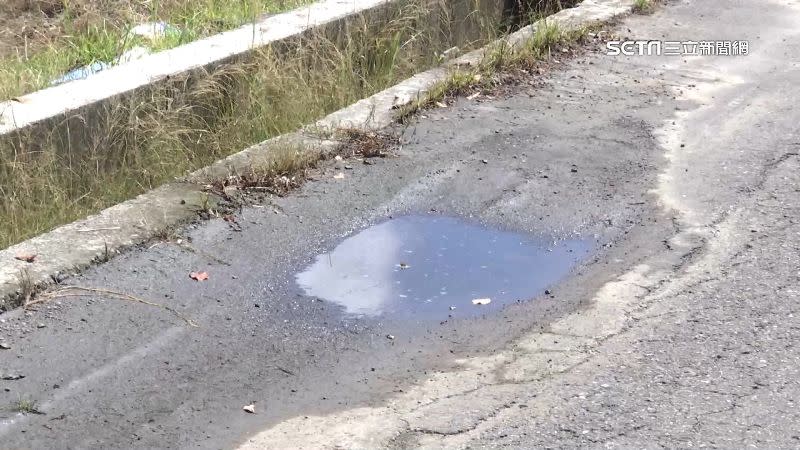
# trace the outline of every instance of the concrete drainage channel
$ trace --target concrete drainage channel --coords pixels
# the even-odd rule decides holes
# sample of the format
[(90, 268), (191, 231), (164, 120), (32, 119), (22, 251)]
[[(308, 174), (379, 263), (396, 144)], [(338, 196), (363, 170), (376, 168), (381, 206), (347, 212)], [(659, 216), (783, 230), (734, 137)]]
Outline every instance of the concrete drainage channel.
[[(57, 282), (95, 262), (105, 260), (127, 247), (142, 243), (166, 230), (196, 218), (199, 205), (212, 201), (203, 188), (206, 181), (243, 173), (285, 148), (301, 148), (313, 152), (329, 152), (343, 145), (330, 131), (343, 128), (371, 131), (387, 127), (395, 121), (398, 107), (425, 100), (432, 89), (447, 79), (455, 71), (479, 65), (484, 58), (499, 47), (522, 47), (542, 24), (537, 22), (501, 39), (437, 66), (446, 50), (455, 47), (463, 48), (485, 39), (488, 30), (502, 21), (505, 8), (496, 1), (477, 1), (425, 2), (426, 10), (415, 9), (417, 21), (430, 28), (432, 38), (423, 47), (436, 58), (432, 68), (328, 115), (302, 130), (277, 136), (213, 163), (184, 177), (184, 181), (168, 183), (82, 220), (68, 224), (0, 251), (0, 308), (9, 309), (35, 289)], [(109, 136), (110, 118), (121, 112), (129, 115), (156, 91), (166, 89), (179, 97), (183, 87), (196, 85), (222, 67), (244, 61), (261, 51), (291, 54), (321, 35), (327, 43), (340, 43), (351, 29), (376, 30), (407, 16), (409, 1), (361, 0), (346, 3), (331, 0), (267, 19), (261, 23), (146, 58), (129, 67), (121, 66), (96, 75), (89, 79), (38, 92), (0, 106), (0, 140), (15, 143), (15, 156), (22, 149), (35, 149), (43, 142), (55, 145), (57, 151), (78, 155), (83, 151), (97, 152), (110, 144), (97, 136)], [(634, 0), (586, 0), (575, 7), (563, 10), (547, 18), (547, 22), (557, 24), (563, 29), (574, 29), (605, 21), (630, 11)], [(18, 260), (19, 255), (35, 255), (34, 263)], [(232, 79), (225, 76), (219, 81), (224, 85)], [(225, 101), (210, 106), (222, 107)], [(482, 14), (472, 14), (477, 8)]]

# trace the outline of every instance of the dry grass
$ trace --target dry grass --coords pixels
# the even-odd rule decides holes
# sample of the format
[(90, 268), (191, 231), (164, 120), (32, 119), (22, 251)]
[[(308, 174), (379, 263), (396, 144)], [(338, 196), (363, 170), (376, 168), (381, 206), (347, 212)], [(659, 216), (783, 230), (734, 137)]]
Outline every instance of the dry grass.
[(19, 298), (20, 302), (24, 304), (29, 301), (35, 294), (36, 290), (36, 286), (32, 279), (29, 271), (25, 268), (19, 270), (17, 277), (19, 288)]
[(512, 16), (516, 18), (514, 25), (517, 27), (524, 26), (537, 20), (541, 19), (557, 12), (563, 9), (573, 7), (582, 0), (514, 0), (507, 3), (510, 4)]
[(552, 59), (552, 54), (564, 47), (580, 41), (591, 31), (587, 28), (572, 30), (564, 30), (555, 24), (543, 20), (529, 39), (521, 46), (514, 48), (507, 44), (502, 43), (494, 47), (477, 66), (468, 68), (456, 67), (450, 74), (447, 79), (433, 86), (425, 98), (401, 108), (396, 115), (398, 120), (403, 121), (421, 109), (428, 107), (447, 98), (482, 89), (489, 89), (500, 83), (499, 73), (516, 69), (521, 70), (527, 70), (533, 68), (538, 64)]
[[(356, 129), (337, 129), (329, 138), (334, 139), (337, 143), (330, 146), (311, 146), (304, 144), (285, 144), (272, 149), (264, 160), (254, 162), (242, 173), (230, 176), (225, 179), (209, 180), (209, 191), (223, 199), (227, 208), (239, 208), (244, 204), (262, 200), (265, 194), (283, 196), (301, 185), (310, 178), (321, 162), (334, 158), (363, 158), (366, 164), (369, 158), (379, 158), (388, 156), (390, 151), (400, 145), (398, 135), (382, 132), (367, 132)], [(212, 211), (213, 215), (225, 217), (228, 211)]]
[(384, 132), (370, 131), (365, 131), (360, 129), (350, 128), (339, 128), (333, 137), (346, 142), (346, 146), (350, 153), (345, 155), (346, 157), (361, 156), (368, 158), (383, 157), (387, 156), (386, 151), (389, 147), (399, 145), (399, 139), (395, 136)]
[[(142, 304), (162, 309), (172, 314), (185, 322), (188, 326), (196, 328), (200, 326), (197, 323), (173, 308), (169, 306), (147, 300), (133, 295), (102, 288), (91, 288), (76, 286), (66, 286), (53, 291), (40, 295), (34, 300), (30, 300), (22, 304), (22, 306), (29, 307), (33, 306), (53, 300), (67, 298), (83, 298), (89, 296), (99, 296), (129, 302)], [(31, 407), (35, 408), (35, 404)]]
[(11, 411), (24, 414), (36, 414), (40, 415), (43, 414), (38, 408), (38, 404), (35, 400), (20, 398), (12, 405)]
[(211, 189), (214, 193), (236, 206), (244, 202), (243, 196), (232, 197), (230, 193), (232, 187), (234, 192), (240, 191), (246, 193), (253, 191), (273, 194), (281, 196), (298, 187), (307, 179), (309, 171), (313, 169), (328, 156), (324, 151), (294, 145), (276, 148), (270, 153), (269, 158), (252, 165), (242, 173), (230, 176), (223, 180), (212, 180)]

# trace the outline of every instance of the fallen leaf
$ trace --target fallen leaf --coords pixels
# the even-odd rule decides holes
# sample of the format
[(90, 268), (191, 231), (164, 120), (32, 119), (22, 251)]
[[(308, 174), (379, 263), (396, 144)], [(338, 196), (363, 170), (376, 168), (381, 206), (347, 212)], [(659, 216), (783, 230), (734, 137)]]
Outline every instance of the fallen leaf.
[(253, 414), (255, 413), (255, 405), (253, 404), (249, 404), (251, 405), (247, 405), (243, 406), (243, 410), (248, 413)]
[(333, 176), (334, 179), (344, 179), (345, 177), (344, 173), (340, 172)]
[(33, 263), (35, 260), (37, 256), (36, 254), (16, 254), (15, 259), (29, 263)]
[(486, 305), (492, 302), (490, 298), (479, 298), (477, 299), (473, 299), (472, 302), (473, 305)]
[(448, 106), (442, 102), (437, 101), (436, 103), (435, 101), (436, 106), (440, 107), (441, 108), (445, 108)]
[(204, 281), (209, 279), (209, 275), (208, 273), (203, 271), (204, 272), (191, 272), (189, 275), (191, 279), (198, 281)]

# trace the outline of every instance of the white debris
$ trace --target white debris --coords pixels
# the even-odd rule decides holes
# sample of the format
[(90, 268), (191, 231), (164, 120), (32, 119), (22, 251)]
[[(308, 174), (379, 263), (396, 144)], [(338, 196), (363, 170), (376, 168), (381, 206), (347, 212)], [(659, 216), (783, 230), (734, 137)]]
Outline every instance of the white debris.
[(397, 109), (402, 107), (412, 102), (415, 99), (408, 93), (401, 93), (400, 95), (396, 95), (393, 99), (392, 105), (392, 109)]
[(132, 28), (129, 33), (130, 35), (142, 37), (150, 40), (154, 40), (162, 38), (171, 32), (176, 32), (177, 30), (174, 26), (162, 21), (158, 22), (149, 22), (138, 25)]

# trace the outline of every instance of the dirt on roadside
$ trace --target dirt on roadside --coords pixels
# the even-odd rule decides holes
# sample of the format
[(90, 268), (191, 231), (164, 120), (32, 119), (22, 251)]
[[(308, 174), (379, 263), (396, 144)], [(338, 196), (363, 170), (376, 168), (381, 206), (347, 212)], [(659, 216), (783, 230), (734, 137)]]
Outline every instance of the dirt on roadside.
[(85, 30), (92, 25), (103, 24), (114, 27), (145, 16), (148, 10), (146, 2), (135, 0), (73, 0), (69, 2), (69, 13), (66, 14), (66, 0), (3, 0), (0, 4), (0, 58), (16, 55), (26, 55), (48, 46), (58, 39), (68, 34)]

